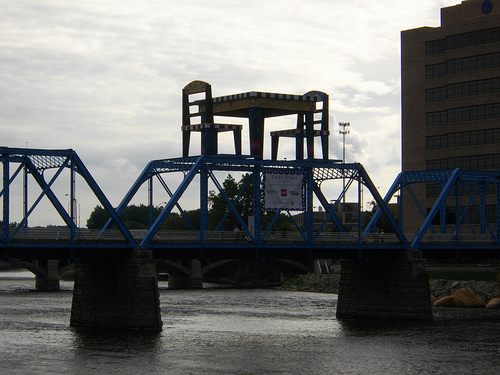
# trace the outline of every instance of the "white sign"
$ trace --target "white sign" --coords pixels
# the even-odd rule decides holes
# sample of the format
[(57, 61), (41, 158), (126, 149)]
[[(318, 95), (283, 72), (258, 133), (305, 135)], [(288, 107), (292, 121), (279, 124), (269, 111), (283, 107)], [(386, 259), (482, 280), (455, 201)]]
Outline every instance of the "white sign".
[(265, 191), (264, 198), (264, 209), (269, 210), (284, 210), (299, 211), (304, 209), (303, 198), (303, 174), (277, 173), (264, 173), (264, 180)]

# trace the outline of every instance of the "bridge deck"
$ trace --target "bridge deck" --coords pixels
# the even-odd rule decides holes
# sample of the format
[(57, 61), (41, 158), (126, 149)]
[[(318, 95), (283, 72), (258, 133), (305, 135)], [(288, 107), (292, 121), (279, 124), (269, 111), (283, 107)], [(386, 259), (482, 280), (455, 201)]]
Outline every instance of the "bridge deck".
[[(226, 259), (265, 258), (279, 259), (360, 258), (385, 258), (394, 256), (402, 247), (396, 235), (387, 233), (382, 236), (378, 234), (363, 234), (361, 239), (357, 233), (324, 232), (308, 243), (298, 232), (269, 232), (257, 244), (247, 236), (236, 235), (232, 232), (207, 231), (202, 240), (200, 231), (158, 231), (149, 246), (157, 258), (172, 259), (191, 259), (195, 258)], [(56, 258), (73, 259), (81, 257), (103, 258), (123, 256), (123, 252), (132, 248), (119, 231), (114, 229), (103, 231), (98, 230), (78, 229), (72, 239), (70, 229), (27, 228), (18, 231), (9, 244), (0, 244), (3, 251), (3, 259), (52, 259)], [(482, 257), (498, 257), (499, 250), (494, 241), (483, 235), (462, 235), (458, 244), (454, 235), (446, 234), (427, 234), (418, 247), (423, 253), (436, 258), (455, 257), (458, 251), (463, 257), (472, 257), (476, 254)], [(147, 234), (147, 230), (132, 230), (131, 232), (138, 243)], [(406, 237), (411, 241), (412, 235)]]

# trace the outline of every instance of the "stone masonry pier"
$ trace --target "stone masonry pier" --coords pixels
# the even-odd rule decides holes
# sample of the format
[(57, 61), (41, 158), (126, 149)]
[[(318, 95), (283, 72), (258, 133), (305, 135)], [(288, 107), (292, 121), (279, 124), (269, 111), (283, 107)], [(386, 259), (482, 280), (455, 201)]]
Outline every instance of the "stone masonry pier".
[(418, 251), (402, 250), (399, 256), (395, 259), (371, 260), (343, 260), (341, 264), (342, 268), (341, 273), (337, 311), (337, 319), (352, 319), (367, 318), (382, 319), (431, 320), (432, 316), (428, 279), (425, 268), (425, 260)]
[(93, 259), (77, 262), (75, 269), (75, 278), (70, 325), (76, 327), (147, 330), (160, 331), (162, 327), (160, 311), (158, 286), (155, 271), (155, 264), (150, 250), (131, 250), (128, 256), (121, 259), (97, 260)]

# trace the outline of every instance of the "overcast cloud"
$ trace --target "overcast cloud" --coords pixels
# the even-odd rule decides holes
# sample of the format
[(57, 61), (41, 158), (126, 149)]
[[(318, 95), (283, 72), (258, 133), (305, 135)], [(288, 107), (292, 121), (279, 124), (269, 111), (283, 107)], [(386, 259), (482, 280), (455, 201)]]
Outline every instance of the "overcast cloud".
[[(181, 90), (190, 81), (198, 79), (211, 83), (214, 96), (250, 91), (260, 91), (302, 94), (313, 89), (330, 93), (331, 158), (342, 158), (342, 138), (338, 133), (338, 121), (350, 121), (352, 131), (346, 138), (346, 160), (361, 162), (384, 195), (401, 168), (400, 115), (400, 34), (402, 30), (423, 26), (440, 26), (440, 7), (459, 4), (459, 0), (369, 1), (318, 0), (304, 1), (267, 0), (243, 1), (164, 1), (88, 0), (79, 2), (28, 0), (0, 0), (2, 11), (0, 18), (0, 130), (2, 147), (71, 148), (77, 152), (112, 203), (117, 205), (149, 160), (181, 156)], [(294, 121), (282, 118), (266, 128), (265, 155), (270, 156), (269, 130), (274, 126), (294, 127)], [(94, 205), (80, 196), (82, 222), (83, 226)], [(282, 157), (293, 156), (292, 144), (284, 144)], [(244, 131), (244, 152), (249, 154), (248, 127)]]

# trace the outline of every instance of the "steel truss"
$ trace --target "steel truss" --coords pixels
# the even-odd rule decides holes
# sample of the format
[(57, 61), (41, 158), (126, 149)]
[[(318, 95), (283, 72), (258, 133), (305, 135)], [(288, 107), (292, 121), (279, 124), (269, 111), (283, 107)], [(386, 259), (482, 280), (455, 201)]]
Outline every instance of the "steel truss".
[[(291, 245), (279, 243), (270, 244), (265, 240), (281, 210), (277, 211), (271, 223), (265, 228), (261, 227), (261, 217), (263, 197), (262, 193), (263, 177), (265, 173), (299, 173), (304, 176), (303, 191), (305, 199), (305, 209), (301, 212), (304, 216), (304, 227), (294, 222), (300, 237), (298, 247), (314, 248), (319, 247), (358, 247), (364, 243), (362, 227), (362, 214), (358, 215), (358, 224), (357, 239), (354, 244), (321, 243), (318, 239), (322, 236), (327, 222), (332, 222), (339, 232), (345, 234), (346, 230), (335, 214), (341, 201), (354, 182), (358, 182), (358, 206), (361, 214), (362, 207), (361, 200), (363, 186), (369, 190), (381, 211), (386, 216), (393, 227), (399, 246), (407, 248), (409, 245), (396, 221), (362, 165), (358, 163), (343, 164), (335, 161), (316, 159), (289, 161), (278, 161), (264, 160), (251, 156), (218, 155), (156, 160), (150, 161), (117, 208), (118, 216), (122, 213), (143, 184), (148, 183), (150, 213), (152, 213), (154, 199), (153, 194), (153, 178), (159, 179), (161, 185), (170, 197), (157, 219), (153, 222), (151, 217), (149, 229), (138, 246), (142, 248), (154, 248), (170, 246), (153, 241), (161, 226), (173, 209), (177, 207), (194, 232), (194, 227), (188, 220), (178, 201), (195, 178), (199, 177), (200, 210), (201, 222), (198, 236), (198, 245), (202, 247), (234, 247), (234, 244), (215, 244), (207, 242), (208, 218), (208, 182), (212, 182), (227, 204), (228, 212), (234, 214), (243, 229), (247, 242), (243, 246), (277, 248)], [(217, 179), (215, 175), (217, 171), (231, 172), (235, 171), (252, 174), (253, 192), (254, 225), (252, 231), (234, 206), (248, 186), (243, 187), (235, 201), (231, 201), (225, 193), (221, 183)], [(334, 199), (327, 199), (321, 189), (322, 181), (346, 178), (347, 181), (339, 196)], [(315, 231), (313, 227), (313, 196), (319, 200), (327, 215), (320, 227)], [(161, 175), (169, 172), (182, 172), (185, 178), (176, 189), (172, 192)], [(110, 220), (102, 230), (108, 230), (114, 223)], [(286, 211), (289, 216), (293, 218), (290, 212)], [(222, 227), (220, 222), (217, 228)]]
[[(0, 161), (3, 167), (2, 187), (0, 193), (2, 201), (2, 223), (0, 227), (0, 247), (7, 249), (21, 248), (28, 252), (31, 248), (58, 249), (151, 249), (161, 251), (169, 256), (203, 258), (203, 252), (232, 257), (259, 256), (292, 257), (295, 250), (308, 257), (333, 257), (332, 249), (346, 258), (356, 249), (361, 257), (368, 252), (384, 250), (397, 251), (404, 249), (452, 249), (462, 251), (468, 249), (489, 249), (498, 252), (500, 248), (500, 172), (464, 171), (460, 169), (401, 173), (383, 199), (362, 165), (322, 159), (312, 159), (289, 161), (263, 160), (255, 156), (219, 155), (153, 160), (146, 167), (115, 210), (74, 150), (43, 150), (0, 147)], [(66, 168), (70, 171), (69, 196), (72, 203), (75, 198), (75, 178), (77, 173), (83, 178), (110, 216), (109, 222), (98, 232), (76, 228), (73, 203), (67, 211), (52, 189)], [(264, 227), (262, 223), (264, 175), (268, 173), (288, 173), (301, 174), (304, 206), (302, 210), (303, 224), (299, 224), (289, 210), (278, 210), (268, 226)], [(45, 240), (25, 240), (20, 234), (25, 230), (43, 237), (42, 228), (28, 228), (28, 219), (43, 197), (47, 197), (68, 227), (69, 237), (63, 241)], [(208, 211), (209, 183), (213, 184), (227, 205), (227, 215), (234, 214), (243, 230), (244, 240), (234, 243), (208, 230)], [(148, 229), (140, 233), (128, 229), (119, 217), (142, 186), (148, 184), (148, 202), (150, 209), (150, 224)], [(402, 232), (403, 199), (400, 198), (399, 223), (389, 209), (389, 202), (394, 195), (406, 190), (422, 214), (422, 223), (418, 231), (410, 236)], [(349, 189), (357, 189), (358, 229), (349, 233), (335, 213)], [(180, 199), (195, 179), (199, 186), (200, 228), (190, 223), (181, 205)], [(251, 177), (234, 200), (230, 200), (216, 174), (222, 171), (248, 173)], [(422, 208), (411, 188), (415, 183), (440, 183), (441, 191), (428, 215)], [(176, 207), (189, 224), (191, 234), (179, 233), (169, 239), (160, 238), (159, 232), (162, 225)], [(10, 194), (13, 181), (23, 177), (23, 219), (14, 227), (10, 226)], [(272, 236), (271, 229), (280, 212), (288, 214), (295, 225), (297, 236), (285, 241)], [(236, 208), (237, 202), (252, 184), (254, 226), (250, 229)], [(466, 214), (474, 209), (480, 217), (479, 242), (466, 242), (462, 225), (472, 226)], [(364, 230), (362, 220), (363, 189), (368, 189), (379, 209)], [(153, 207), (154, 197), (153, 182), (156, 178), (161, 187), (171, 197), (153, 222)], [(375, 241), (372, 232), (382, 215), (386, 216), (395, 232), (383, 242)], [(486, 215), (486, 186), (495, 188), (496, 196), (496, 222), (488, 222)], [(337, 197), (327, 197), (321, 186), (324, 181), (346, 180)], [(445, 211), (453, 201), (458, 218), (448, 234)], [(28, 183), (32, 178), (42, 190), (32, 204), (28, 204)], [(180, 171), (183, 175), (182, 181), (172, 190), (164, 175)], [(325, 219), (319, 224), (314, 221), (314, 198), (319, 201), (325, 212)], [(441, 220), (439, 230), (432, 223), (439, 213)], [(428, 232), (442, 239), (446, 241), (429, 240)], [(329, 222), (336, 228), (334, 232), (324, 230)], [(219, 234), (223, 218), (214, 232)], [(50, 169), (55, 173), (43, 173)], [(119, 229), (109, 230), (113, 225)]]
[[(414, 249), (435, 248), (441, 247), (468, 248), (489, 247), (497, 249), (500, 245), (500, 172), (476, 171), (458, 169), (405, 172), (400, 173), (384, 198), (384, 202), (388, 203), (399, 191), (400, 228), (403, 223), (404, 206), (411, 203), (415, 204), (422, 216), (422, 223), (410, 243), (410, 247)], [(412, 191), (412, 186), (420, 183), (439, 183), (441, 190), (430, 211), (426, 213), (416, 194)], [(493, 186), (496, 196), (496, 219), (494, 223), (488, 222), (486, 215), (486, 189), (487, 185)], [(448, 237), (436, 236), (436, 238), (448, 238), (447, 245), (436, 243), (424, 244), (424, 237), (428, 231), (434, 234), (447, 234), (448, 227)], [(479, 233), (468, 218), (467, 213), (472, 211), (478, 212), (479, 220)], [(465, 243), (464, 225), (473, 234), (478, 234), (476, 243)], [(447, 223), (446, 210), (454, 207), (456, 214), (456, 223)], [(382, 210), (378, 210), (365, 230), (370, 232), (382, 214)], [(411, 202), (403, 202), (403, 191), (406, 191), (411, 198)], [(439, 228), (437, 231), (433, 222), (439, 213)]]
[[(51, 150), (27, 149), (0, 147), (0, 161), (3, 167), (2, 189), (0, 195), (3, 201), (3, 210), (0, 243), (6, 244), (11, 243), (18, 232), (27, 227), (29, 217), (43, 198), (47, 197), (70, 230), (69, 244), (75, 244), (76, 240), (77, 226), (75, 222), (75, 205), (71, 203), (67, 211), (51, 188), (66, 168), (70, 170), (69, 193), (70, 202), (75, 202), (75, 178), (77, 173), (84, 179), (99, 201), (109, 214), (113, 222), (118, 228), (130, 247), (136, 247), (136, 242), (128, 229), (124, 224), (75, 151), (70, 149), (64, 150)], [(12, 184), (21, 174), (23, 178), (23, 219), (14, 227), (10, 228), (10, 192)], [(40, 188), (41, 192), (32, 204), (28, 205), (28, 186), (31, 176)], [(50, 179), (46, 178), (45, 172), (50, 169), (56, 170)], [(31, 245), (37, 247), (36, 242)]]

